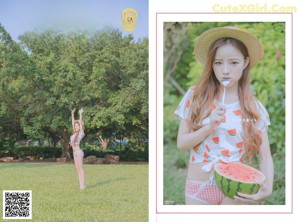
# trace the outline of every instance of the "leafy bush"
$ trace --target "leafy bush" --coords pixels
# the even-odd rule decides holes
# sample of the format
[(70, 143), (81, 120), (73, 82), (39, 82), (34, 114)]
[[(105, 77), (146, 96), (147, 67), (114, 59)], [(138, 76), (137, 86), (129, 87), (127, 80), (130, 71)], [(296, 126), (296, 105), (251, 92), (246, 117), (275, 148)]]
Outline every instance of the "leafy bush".
[(181, 157), (177, 159), (175, 163), (176, 167), (179, 168), (183, 168), (183, 169), (187, 167), (187, 161), (183, 158)]
[(120, 157), (120, 159), (126, 161), (148, 161), (148, 144), (140, 144), (138, 147), (137, 144), (129, 144), (121, 147), (123, 147), (124, 148), (118, 151), (115, 151), (115, 155), (121, 156)]
[(37, 159), (42, 158), (46, 159), (51, 158), (57, 158), (61, 156), (62, 150), (61, 148), (57, 147), (48, 147), (30, 146), (19, 146), (21, 147), (16, 147), (14, 150), (15, 157), (18, 158), (25, 158), (28, 156), (33, 156)]
[(102, 158), (107, 154), (116, 155), (120, 157), (120, 160), (125, 161), (148, 161), (148, 143), (144, 142), (134, 142), (130, 141), (132, 142), (121, 144), (117, 144), (113, 146), (109, 146), (106, 150), (99, 149), (92, 145), (86, 144), (83, 147), (85, 155), (86, 156), (88, 156), (93, 155), (97, 157)]
[[(93, 146), (84, 145), (82, 148), (84, 152), (85, 157), (90, 156), (95, 156), (98, 158), (104, 158), (106, 154), (118, 155), (122, 161), (148, 161), (148, 144), (145, 144), (141, 147), (133, 149), (131, 144), (126, 145), (122, 144), (118, 148), (117, 150), (108, 149), (104, 150), (97, 150), (93, 148)], [(36, 159), (42, 158), (45, 159), (53, 158), (57, 158), (61, 157), (62, 152), (62, 148), (58, 147), (52, 147), (30, 146), (20, 146), (13, 149), (5, 148), (0, 148), (0, 157), (11, 156), (17, 159), (20, 158), (25, 158), (28, 156), (32, 156)], [(72, 149), (70, 149), (71, 157), (73, 154)]]

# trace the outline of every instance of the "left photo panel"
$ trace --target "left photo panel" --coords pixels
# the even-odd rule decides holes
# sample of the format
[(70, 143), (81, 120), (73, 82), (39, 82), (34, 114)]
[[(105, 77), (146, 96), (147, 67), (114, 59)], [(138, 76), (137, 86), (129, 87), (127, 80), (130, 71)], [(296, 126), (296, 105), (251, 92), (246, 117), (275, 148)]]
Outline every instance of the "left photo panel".
[(148, 221), (148, 122), (149, 107), (148, 98), (149, 49), (148, 38), (148, 0), (141, 1), (97, 0), (24, 0), (1, 0), (0, 5), (0, 175), (0, 206), (2, 219), (31, 219), (31, 221), (96, 221)]

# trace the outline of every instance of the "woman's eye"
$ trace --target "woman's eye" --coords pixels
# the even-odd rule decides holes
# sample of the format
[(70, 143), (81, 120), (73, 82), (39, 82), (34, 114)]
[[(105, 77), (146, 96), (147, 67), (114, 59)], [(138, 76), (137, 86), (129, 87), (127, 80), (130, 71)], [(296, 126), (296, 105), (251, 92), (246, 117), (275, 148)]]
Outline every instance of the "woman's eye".
[(222, 63), (220, 62), (215, 62), (214, 64), (216, 65), (220, 65)]
[(238, 64), (239, 64), (239, 63), (235, 61), (231, 63), (235, 65)]

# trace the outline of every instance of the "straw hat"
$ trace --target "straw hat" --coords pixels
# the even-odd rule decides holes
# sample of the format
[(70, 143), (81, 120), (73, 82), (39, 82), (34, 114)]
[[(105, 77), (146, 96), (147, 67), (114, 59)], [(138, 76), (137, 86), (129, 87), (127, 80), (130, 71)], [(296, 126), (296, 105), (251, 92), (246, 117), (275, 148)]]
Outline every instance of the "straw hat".
[(264, 54), (262, 45), (257, 38), (253, 35), (247, 32), (241, 30), (235, 27), (221, 27), (219, 28), (213, 28), (206, 31), (201, 34), (196, 40), (194, 51), (197, 60), (205, 65), (207, 58), (208, 52), (211, 45), (213, 43), (217, 40), (226, 37), (233, 38), (238, 40), (242, 42), (247, 48), (250, 60), (250, 69), (262, 58)]
[(137, 24), (136, 21), (138, 17), (138, 14), (136, 10), (132, 8), (127, 8), (122, 11), (122, 26), (124, 30), (128, 31), (132, 31), (136, 28)]

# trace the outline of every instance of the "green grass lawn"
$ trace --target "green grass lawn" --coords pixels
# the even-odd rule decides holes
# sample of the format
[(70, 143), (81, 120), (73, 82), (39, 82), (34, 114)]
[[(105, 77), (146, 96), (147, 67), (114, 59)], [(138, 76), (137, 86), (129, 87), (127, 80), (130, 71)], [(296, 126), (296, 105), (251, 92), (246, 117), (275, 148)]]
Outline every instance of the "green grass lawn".
[(185, 205), (185, 194), (184, 192), (185, 188), (185, 184), (187, 169), (186, 167), (183, 167), (184, 164), (187, 165), (189, 157), (189, 152), (183, 152), (178, 150), (175, 143), (169, 145), (165, 145), (164, 150), (164, 183), (163, 187), (164, 199), (164, 204)]
[[(88, 222), (125, 221), (136, 222), (148, 221), (148, 165), (127, 165), (123, 164), (115, 165), (84, 165), (86, 178), (87, 190), (80, 191), (76, 172), (74, 164), (34, 163), (6, 163), (0, 165), (0, 184), (1, 190), (32, 190), (32, 221), (45, 222), (74, 222), (78, 221), (83, 222)], [(1, 219), (2, 217), (3, 202), (1, 191)]]

